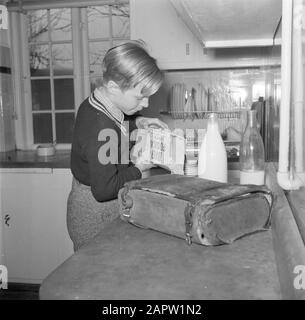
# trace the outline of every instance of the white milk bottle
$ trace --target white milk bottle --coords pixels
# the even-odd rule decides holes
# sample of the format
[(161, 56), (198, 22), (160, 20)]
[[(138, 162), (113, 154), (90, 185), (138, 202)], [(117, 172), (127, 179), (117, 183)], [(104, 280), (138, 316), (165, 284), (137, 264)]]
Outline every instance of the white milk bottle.
[(202, 141), (199, 153), (198, 160), (198, 176), (201, 178), (227, 183), (227, 155), (224, 143), (218, 129), (218, 117), (216, 113), (210, 113), (208, 119), (207, 131)]

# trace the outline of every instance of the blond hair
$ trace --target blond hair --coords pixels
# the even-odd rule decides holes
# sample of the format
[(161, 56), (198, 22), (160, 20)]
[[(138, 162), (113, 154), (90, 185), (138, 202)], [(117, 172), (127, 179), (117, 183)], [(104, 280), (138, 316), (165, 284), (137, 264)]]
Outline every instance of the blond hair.
[(129, 41), (108, 50), (103, 60), (102, 68), (103, 74), (103, 82), (106, 83), (111, 80), (118, 84), (122, 90), (126, 90), (135, 87), (139, 84), (143, 84), (142, 94), (149, 96), (156, 92), (162, 84), (163, 80), (163, 74), (158, 67), (155, 59), (148, 54), (143, 42), (137, 41)]

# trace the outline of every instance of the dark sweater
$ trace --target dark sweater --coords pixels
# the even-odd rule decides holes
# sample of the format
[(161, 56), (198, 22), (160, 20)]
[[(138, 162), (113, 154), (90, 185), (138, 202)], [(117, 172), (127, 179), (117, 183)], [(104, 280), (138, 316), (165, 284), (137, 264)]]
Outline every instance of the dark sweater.
[[(81, 183), (85, 185), (91, 186), (91, 190), (94, 197), (99, 202), (111, 200), (117, 198), (118, 192), (123, 186), (125, 182), (142, 178), (140, 170), (130, 163), (126, 164), (121, 164), (121, 151), (122, 141), (120, 128), (108, 117), (102, 112), (91, 106), (87, 98), (81, 105), (78, 110), (74, 128), (71, 155), (71, 170), (74, 177)], [(102, 152), (109, 147), (118, 151), (118, 163), (114, 163), (102, 164), (100, 160)], [(111, 129), (115, 131), (118, 139), (108, 139), (105, 141), (98, 141), (98, 137), (102, 129)], [(131, 116), (125, 116), (125, 121), (129, 121), (129, 134), (136, 128), (135, 123), (135, 117)], [(129, 149), (127, 144), (126, 150), (128, 154), (124, 157), (129, 162)], [(101, 149), (104, 144), (105, 146)]]

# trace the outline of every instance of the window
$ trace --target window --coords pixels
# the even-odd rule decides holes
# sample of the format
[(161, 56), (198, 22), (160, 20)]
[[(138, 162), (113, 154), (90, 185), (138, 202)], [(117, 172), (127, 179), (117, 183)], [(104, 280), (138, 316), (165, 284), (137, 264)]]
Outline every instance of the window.
[(47, 142), (66, 143), (71, 142), (75, 112), (72, 46), (71, 15), (71, 9), (54, 9), (50, 10), (37, 10), (28, 12), (27, 15), (29, 59), (31, 88), (33, 136), (33, 140), (34, 144)]
[(101, 64), (106, 51), (113, 46), (126, 41), (130, 38), (129, 16), (129, 4), (121, 3), (112, 5), (90, 6), (83, 8), (41, 8), (24, 12), (26, 13), (11, 12), (11, 26), (15, 31), (11, 32), (13, 57), (16, 73), (20, 73), (21, 77), (17, 75), (14, 77), (17, 98), (15, 102), (17, 111), (20, 115), (17, 126), (17, 148), (24, 149), (34, 148), (41, 143), (56, 143), (58, 147), (68, 148), (71, 144), (74, 121), (77, 109), (80, 104), (90, 93), (95, 87), (100, 86), (102, 78), (102, 71)]
[(113, 6), (93, 7), (89, 7), (87, 12), (88, 16), (89, 51), (90, 69), (90, 86), (92, 91), (97, 86), (99, 86), (102, 78), (101, 69), (101, 64), (106, 51), (111, 47), (119, 44), (125, 41), (129, 38), (130, 31), (129, 28), (129, 5), (115, 5)]

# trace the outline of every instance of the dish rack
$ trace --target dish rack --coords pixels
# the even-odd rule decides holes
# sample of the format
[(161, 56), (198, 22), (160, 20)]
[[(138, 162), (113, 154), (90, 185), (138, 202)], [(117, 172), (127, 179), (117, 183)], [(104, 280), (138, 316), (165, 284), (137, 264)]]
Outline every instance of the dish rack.
[(207, 119), (209, 114), (212, 113), (217, 113), (218, 115), (218, 119), (240, 119), (241, 115), (241, 111), (239, 110), (233, 111), (161, 111), (160, 114), (169, 115), (174, 119), (203, 119)]
[(170, 91), (169, 104), (165, 111), (161, 111), (161, 114), (168, 114), (175, 119), (206, 119), (210, 113), (217, 113), (219, 119), (239, 119), (241, 116), (241, 102), (238, 103), (234, 97), (233, 92), (227, 85), (215, 85), (211, 87), (207, 87), (200, 82), (196, 83), (188, 84), (184, 83), (177, 83), (173, 84)]

